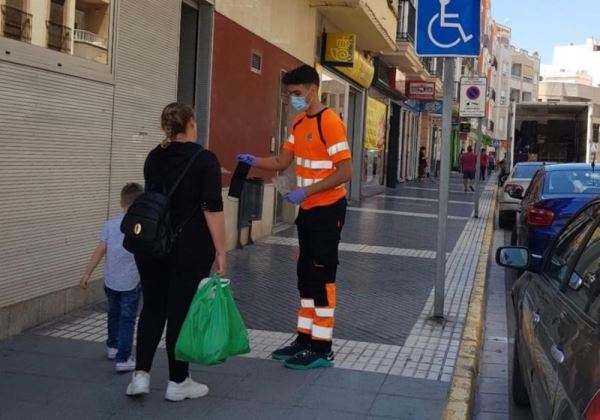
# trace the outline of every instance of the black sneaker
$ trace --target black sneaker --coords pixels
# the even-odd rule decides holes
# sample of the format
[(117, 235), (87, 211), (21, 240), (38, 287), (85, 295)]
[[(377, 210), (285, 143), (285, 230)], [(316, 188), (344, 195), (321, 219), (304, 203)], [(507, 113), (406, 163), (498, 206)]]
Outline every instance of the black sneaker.
[(333, 366), (334, 355), (333, 351), (326, 353), (318, 353), (310, 350), (306, 350), (297, 354), (285, 362), (285, 367), (298, 370), (305, 370), (317, 368), (328, 368)]
[(293, 341), (289, 346), (276, 350), (272, 354), (272, 358), (276, 360), (286, 361), (299, 353), (310, 349), (310, 343), (301, 343), (297, 341)]

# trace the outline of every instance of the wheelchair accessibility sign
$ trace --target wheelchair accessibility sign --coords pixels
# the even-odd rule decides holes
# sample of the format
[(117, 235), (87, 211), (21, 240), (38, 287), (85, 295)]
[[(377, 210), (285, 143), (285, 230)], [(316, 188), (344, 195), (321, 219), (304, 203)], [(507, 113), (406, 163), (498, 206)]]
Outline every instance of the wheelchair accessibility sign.
[(416, 51), (419, 56), (472, 57), (480, 56), (480, 42), (481, 0), (418, 0), (417, 15)]

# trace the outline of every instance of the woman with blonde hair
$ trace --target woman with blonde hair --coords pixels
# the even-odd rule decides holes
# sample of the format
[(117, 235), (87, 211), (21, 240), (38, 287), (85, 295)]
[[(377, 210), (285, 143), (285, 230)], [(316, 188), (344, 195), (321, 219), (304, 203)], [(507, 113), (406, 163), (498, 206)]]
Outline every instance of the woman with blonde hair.
[(184, 104), (173, 103), (166, 106), (162, 113), (161, 124), (166, 136), (165, 140), (150, 152), (145, 162), (144, 173), (146, 191), (166, 192), (170, 190), (190, 161), (191, 165), (172, 195), (170, 203), (170, 219), (173, 229), (179, 232), (168, 255), (161, 257), (145, 254), (136, 254), (135, 259), (140, 274), (143, 296), (143, 307), (138, 325), (136, 357), (136, 369), (126, 392), (130, 397), (149, 393), (151, 367), (156, 349), (160, 341), (166, 324), (166, 341), (169, 369), (169, 379), (165, 399), (173, 401), (202, 397), (208, 393), (208, 386), (192, 381), (188, 369), (188, 363), (175, 360), (175, 346), (180, 330), (200, 281), (210, 275), (212, 267), (219, 274), (224, 274), (226, 262), (225, 227), (221, 189), (221, 169), (217, 157), (211, 152), (203, 149), (197, 142), (197, 127), (192, 108)]

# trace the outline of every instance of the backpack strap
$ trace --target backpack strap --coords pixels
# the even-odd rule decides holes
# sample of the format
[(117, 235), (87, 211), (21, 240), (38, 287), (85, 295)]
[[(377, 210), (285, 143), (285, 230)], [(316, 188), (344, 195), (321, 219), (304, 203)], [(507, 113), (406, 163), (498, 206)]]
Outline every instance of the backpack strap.
[(189, 170), (196, 159), (196, 158), (205, 150), (201, 147), (190, 159), (187, 164), (183, 171), (178, 178), (174, 184), (171, 188), (167, 195), (167, 201), (170, 201), (170, 199), (177, 188)]
[(324, 146), (326, 147), (326, 143), (325, 138), (323, 133), (322, 124), (322, 114), (330, 108), (326, 108), (317, 114), (317, 122), (320, 138)]

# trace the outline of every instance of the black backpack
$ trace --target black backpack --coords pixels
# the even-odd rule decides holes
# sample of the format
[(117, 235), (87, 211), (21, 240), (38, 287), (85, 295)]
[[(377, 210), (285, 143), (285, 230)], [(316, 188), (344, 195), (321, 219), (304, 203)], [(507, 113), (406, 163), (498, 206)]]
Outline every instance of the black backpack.
[(186, 223), (192, 218), (193, 214), (183, 223), (177, 227), (173, 227), (170, 218), (170, 202), (173, 194), (203, 149), (199, 149), (191, 158), (171, 189), (167, 194), (154, 191), (145, 191), (132, 203), (122, 221), (120, 229), (124, 235), (123, 247), (128, 251), (134, 254), (142, 254), (162, 257), (169, 254), (178, 234), (182, 231)]

